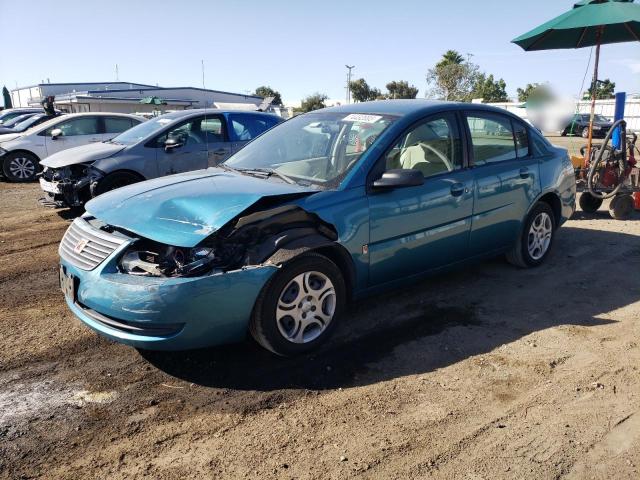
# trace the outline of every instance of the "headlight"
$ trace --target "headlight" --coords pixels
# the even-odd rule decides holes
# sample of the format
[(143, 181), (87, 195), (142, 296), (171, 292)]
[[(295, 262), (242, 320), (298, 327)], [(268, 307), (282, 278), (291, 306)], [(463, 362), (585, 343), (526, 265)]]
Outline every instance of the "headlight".
[(4, 155), (8, 152), (6, 150), (0, 147), (0, 156)]
[(140, 241), (129, 247), (121, 258), (119, 265), (122, 272), (134, 275), (162, 277), (181, 277), (192, 276), (205, 273), (212, 268), (216, 259), (213, 248), (200, 247), (186, 248), (169, 246), (147, 241)]

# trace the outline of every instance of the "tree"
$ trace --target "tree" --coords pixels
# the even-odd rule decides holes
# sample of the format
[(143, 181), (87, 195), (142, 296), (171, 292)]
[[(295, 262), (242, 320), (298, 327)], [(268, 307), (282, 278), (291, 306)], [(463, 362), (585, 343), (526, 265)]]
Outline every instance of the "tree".
[(260, 96), (265, 98), (268, 97), (274, 97), (272, 104), (275, 105), (282, 105), (281, 94), (277, 91), (268, 86), (261, 86), (255, 89), (255, 95)]
[(410, 84), (406, 81), (392, 81), (386, 84), (387, 91), (386, 98), (393, 99), (415, 99), (418, 93), (418, 88)]
[(12, 103), (10, 94), (6, 86), (3, 86), (2, 92), (4, 103), (4, 108), (12, 108)]
[(432, 68), (427, 73), (427, 83), (432, 86), (430, 94), (431, 97), (452, 101), (469, 101), (472, 97), (472, 92), (476, 83), (479, 69), (478, 65), (466, 60), (457, 52), (453, 50), (449, 50), (442, 55), (442, 59)]
[[(609, 78), (602, 81), (598, 80), (596, 83), (596, 99), (610, 99), (615, 97), (615, 82), (611, 82)], [(584, 99), (591, 99), (593, 92), (593, 85), (588, 91), (584, 93)]]
[(381, 92), (379, 89), (370, 87), (364, 79), (360, 78), (361, 79), (355, 80), (350, 82), (349, 87), (350, 85), (351, 94), (354, 101), (359, 102), (374, 100), (381, 96)]
[(324, 108), (326, 107), (325, 102), (329, 97), (325, 94), (319, 93), (315, 93), (304, 98), (301, 102), (301, 111), (305, 113), (315, 110)]
[(471, 96), (473, 98), (482, 98), (484, 103), (495, 102), (504, 102), (508, 101), (508, 96), (506, 92), (506, 83), (503, 79), (495, 80), (492, 74), (487, 76), (483, 73), (481, 73), (476, 77)]
[(552, 98), (552, 94), (550, 88), (544, 84), (534, 83), (532, 84), (527, 84), (524, 89), (520, 88), (517, 89), (518, 102), (540, 103), (544, 102)]

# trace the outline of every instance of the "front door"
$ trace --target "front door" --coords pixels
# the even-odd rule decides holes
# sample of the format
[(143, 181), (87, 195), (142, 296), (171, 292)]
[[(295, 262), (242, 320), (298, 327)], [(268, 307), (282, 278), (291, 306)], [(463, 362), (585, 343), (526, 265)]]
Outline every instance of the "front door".
[(368, 247), (370, 267), (370, 285), (377, 285), (453, 263), (468, 256), (468, 239), (473, 208), (473, 174), (464, 164), (461, 129), (456, 115), (451, 112), (430, 117), (409, 129), (384, 157), (386, 169), (416, 169), (424, 173), (424, 185), (369, 194), (370, 222), (370, 242)]
[[(44, 134), (47, 156), (74, 147), (84, 145), (90, 143), (96, 143), (102, 141), (102, 134), (100, 133), (99, 120), (96, 116), (82, 116), (69, 119), (61, 122), (47, 129)], [(62, 134), (54, 138), (51, 136), (51, 132), (56, 129), (61, 130)]]
[(480, 111), (467, 113), (466, 118), (472, 145), (472, 158), (475, 181), (475, 201), (470, 243), (471, 254), (475, 255), (503, 249), (512, 245), (517, 240), (521, 224), (533, 200), (540, 192), (539, 170), (538, 161), (529, 147), (528, 130), (522, 123), (505, 115)]
[[(204, 116), (190, 119), (173, 127), (155, 139), (156, 157), (158, 176), (163, 176), (195, 170), (204, 169), (209, 166), (207, 147), (213, 145), (207, 142), (211, 139), (208, 131), (202, 131), (201, 127), (205, 120)], [(177, 144), (170, 149), (164, 146), (167, 139), (177, 140)]]

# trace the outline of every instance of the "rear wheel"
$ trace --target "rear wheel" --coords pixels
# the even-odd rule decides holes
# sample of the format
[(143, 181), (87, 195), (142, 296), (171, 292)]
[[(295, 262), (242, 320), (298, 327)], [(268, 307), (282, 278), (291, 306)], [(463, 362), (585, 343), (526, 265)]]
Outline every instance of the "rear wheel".
[(288, 356), (305, 353), (317, 347), (327, 339), (335, 328), (344, 308), (346, 293), (345, 283), (341, 271), (332, 261), (320, 254), (310, 253), (301, 256), (284, 265), (267, 283), (256, 301), (250, 325), (250, 331), (255, 340), (265, 348), (279, 355)]
[(538, 202), (533, 208), (525, 220), (520, 238), (511, 251), (507, 253), (507, 260), (514, 265), (523, 268), (535, 267), (543, 263), (549, 253), (554, 239), (556, 222), (553, 211), (547, 203), (543, 202)]
[(3, 161), (3, 172), (8, 181), (13, 182), (29, 182), (35, 179), (40, 167), (38, 158), (33, 154), (26, 152), (16, 152), (5, 155)]
[(624, 220), (628, 219), (631, 215), (634, 209), (634, 200), (632, 196), (627, 194), (622, 195), (617, 195), (613, 197), (610, 203), (609, 208), (609, 212), (611, 217), (617, 220)]
[(592, 196), (589, 192), (585, 192), (581, 194), (579, 201), (580, 208), (585, 212), (590, 213), (594, 213), (599, 209), (603, 202), (603, 200)]
[(105, 176), (105, 177), (100, 180), (94, 190), (92, 190), (92, 196), (94, 197), (115, 189), (123, 187), (143, 180), (142, 178), (135, 174), (128, 172), (115, 172)]

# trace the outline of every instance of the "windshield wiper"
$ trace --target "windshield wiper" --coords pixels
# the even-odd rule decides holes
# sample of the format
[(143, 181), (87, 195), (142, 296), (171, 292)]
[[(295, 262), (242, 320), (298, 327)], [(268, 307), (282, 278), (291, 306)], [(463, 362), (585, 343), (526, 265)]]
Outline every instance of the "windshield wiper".
[(242, 173), (240, 170), (236, 169), (225, 164), (223, 163), (221, 163), (216, 166), (222, 169), (236, 173)]
[(254, 174), (260, 174), (264, 175), (268, 178), (274, 175), (289, 184), (298, 184), (294, 180), (273, 168), (248, 168), (246, 169), (242, 169), (236, 170), (241, 173)]

